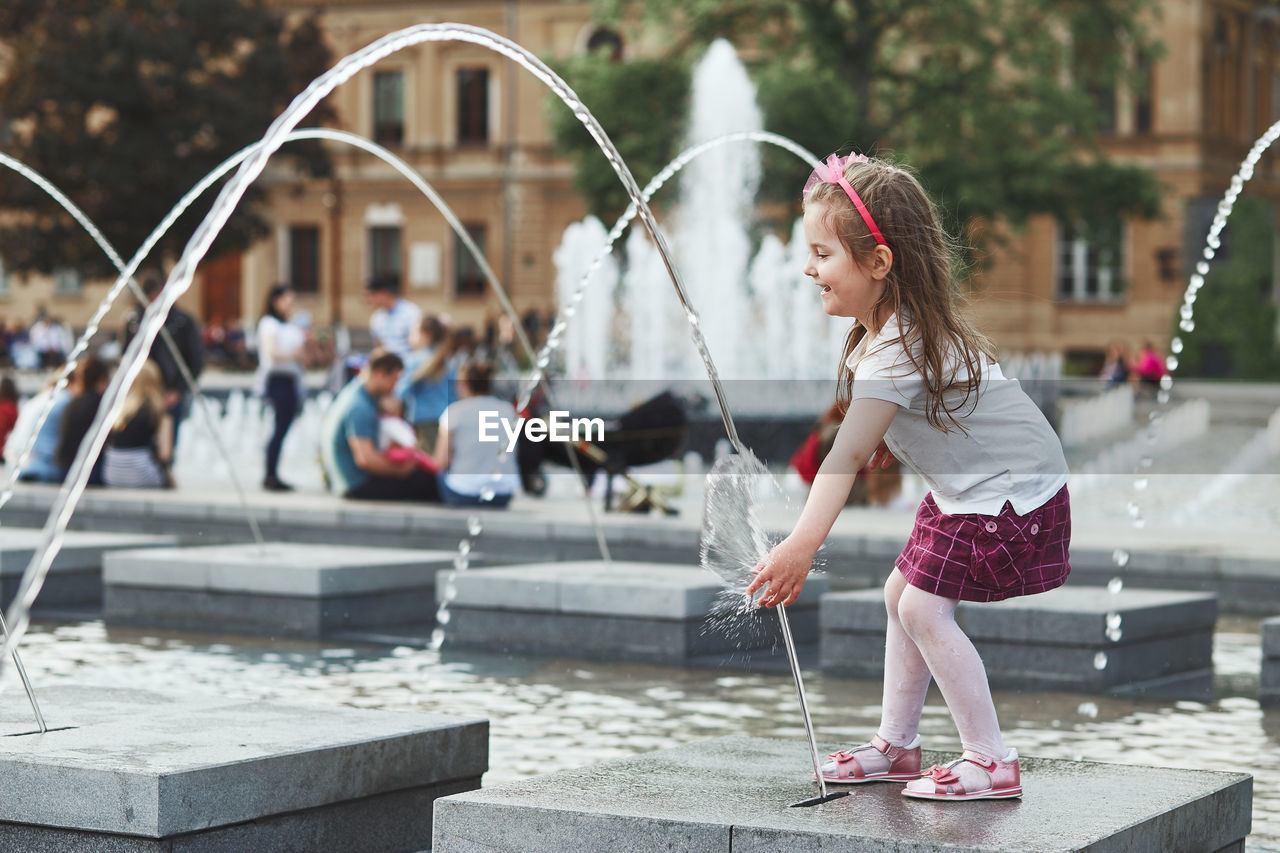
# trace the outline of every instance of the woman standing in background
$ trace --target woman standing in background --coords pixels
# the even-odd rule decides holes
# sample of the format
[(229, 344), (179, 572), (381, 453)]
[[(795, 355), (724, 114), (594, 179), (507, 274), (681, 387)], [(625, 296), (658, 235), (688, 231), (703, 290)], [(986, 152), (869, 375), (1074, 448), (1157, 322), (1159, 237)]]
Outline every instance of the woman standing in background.
[(298, 413), (303, 395), (302, 381), (307, 340), (305, 331), (289, 321), (294, 308), (294, 292), (288, 284), (276, 284), (268, 292), (263, 314), (257, 328), (257, 341), (259, 365), (254, 389), (269, 400), (275, 414), (274, 430), (265, 450), (265, 474), (262, 487), (269, 491), (287, 491), (293, 488), (279, 478), (278, 467), (285, 436)]

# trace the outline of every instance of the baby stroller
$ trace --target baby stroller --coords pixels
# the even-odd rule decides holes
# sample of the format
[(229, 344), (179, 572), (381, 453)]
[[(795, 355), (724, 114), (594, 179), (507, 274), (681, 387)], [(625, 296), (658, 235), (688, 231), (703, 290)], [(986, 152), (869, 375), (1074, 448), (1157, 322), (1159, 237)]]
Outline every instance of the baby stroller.
[[(603, 440), (594, 442), (582, 441), (572, 444), (565, 442), (522, 443), (521, 468), (523, 474), (543, 461), (566, 467), (572, 466), (569, 456), (570, 446), (576, 448), (584, 481), (590, 486), (597, 472), (604, 471), (607, 477), (604, 505), (606, 511), (647, 512), (655, 508), (670, 516), (678, 513), (653, 486), (639, 482), (628, 472), (631, 467), (656, 463), (677, 456), (683, 448), (687, 434), (687, 420), (684, 403), (674, 395), (665, 391), (629, 410), (616, 420), (606, 422)], [(615, 505), (613, 487), (615, 475), (623, 479), (628, 488)]]

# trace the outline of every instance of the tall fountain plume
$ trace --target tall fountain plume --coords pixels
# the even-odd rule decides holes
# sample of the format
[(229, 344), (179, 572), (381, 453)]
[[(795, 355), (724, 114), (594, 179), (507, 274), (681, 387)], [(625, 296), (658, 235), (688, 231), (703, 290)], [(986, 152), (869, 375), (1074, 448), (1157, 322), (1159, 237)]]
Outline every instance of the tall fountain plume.
[[(760, 177), (760, 152), (757, 146), (733, 146), (694, 161), (682, 172), (674, 244), (689, 284), (691, 300), (702, 316), (707, 345), (716, 354), (728, 378), (748, 378), (749, 372), (746, 327), (751, 320), (747, 275), (752, 250), (746, 229), (753, 218)], [(763, 130), (763, 118), (755, 100), (755, 89), (732, 46), (723, 39), (714, 42), (693, 71), (688, 145), (694, 145), (726, 133)], [(698, 376), (695, 359), (682, 364), (680, 376)]]
[[(750, 232), (760, 180), (760, 147), (770, 143), (812, 162), (814, 157), (790, 140), (759, 130), (762, 122), (753, 86), (729, 43), (718, 40), (695, 69), (688, 146), (650, 185), (655, 192), (678, 173), (680, 192), (673, 217), (666, 223), (683, 269), (687, 269), (690, 300), (701, 316), (701, 328), (726, 377), (736, 379), (829, 379), (834, 376), (848, 320), (823, 316), (813, 284), (802, 273), (806, 251), (798, 220), (790, 235), (768, 236), (754, 245)], [(556, 256), (558, 291), (562, 312), (577, 314), (568, 325), (561, 365), (566, 377), (645, 380), (656, 388), (674, 379), (696, 379), (702, 375), (701, 357), (681, 329), (687, 320), (669, 298), (668, 284), (658, 251), (639, 228), (625, 241), (625, 271), (605, 264), (590, 273), (587, 290), (576, 302), (566, 284), (576, 279), (579, 288), (590, 266), (583, 253), (609, 251), (610, 239), (591, 218), (568, 228)], [(600, 323), (597, 331), (571, 331), (579, 323)], [(734, 403), (751, 409), (758, 401), (749, 394)], [(803, 408), (826, 408), (822, 401), (793, 401)], [(601, 320), (600, 305), (608, 298), (610, 319)]]

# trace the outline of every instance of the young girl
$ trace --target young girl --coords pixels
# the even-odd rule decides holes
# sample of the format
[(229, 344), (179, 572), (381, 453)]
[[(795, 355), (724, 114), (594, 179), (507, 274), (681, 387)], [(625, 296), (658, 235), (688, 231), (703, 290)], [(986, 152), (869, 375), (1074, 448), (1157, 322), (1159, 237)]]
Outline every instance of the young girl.
[[(747, 594), (765, 588), (758, 603), (770, 607), (796, 601), (816, 552), (834, 524), (859, 468), (895, 457), (918, 472), (931, 489), (918, 509), (913, 531), (884, 588), (888, 614), (882, 721), (872, 741), (829, 756), (821, 775), (830, 782), (908, 781), (907, 796), (947, 801), (1021, 796), (1018, 754), (1003, 741), (982, 660), (953, 617), (959, 601), (992, 601), (1054, 589), (1067, 579), (1070, 521), (1065, 457), (1054, 431), (1016, 381), (1002, 376), (990, 343), (959, 314), (952, 278), (952, 255), (932, 204), (913, 176), (883, 161), (833, 156), (811, 176), (804, 190), (804, 226), (809, 252), (805, 273), (814, 279), (826, 314), (857, 318), (847, 338), (838, 384), (846, 415), (794, 531), (764, 558)], [(959, 731), (963, 752), (960, 758), (922, 774), (919, 723), (931, 676), (936, 680)]]

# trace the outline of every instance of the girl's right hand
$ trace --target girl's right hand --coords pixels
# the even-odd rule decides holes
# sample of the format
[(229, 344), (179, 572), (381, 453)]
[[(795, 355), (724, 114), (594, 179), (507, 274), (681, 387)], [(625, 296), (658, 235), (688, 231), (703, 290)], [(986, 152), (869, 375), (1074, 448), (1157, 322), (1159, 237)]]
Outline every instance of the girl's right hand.
[(816, 552), (788, 538), (774, 547), (755, 569), (756, 576), (745, 592), (749, 597), (767, 584), (767, 588), (758, 601), (760, 607), (773, 607), (779, 604), (791, 605), (799, 596)]

